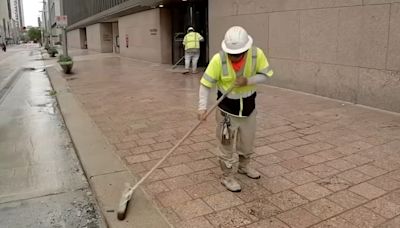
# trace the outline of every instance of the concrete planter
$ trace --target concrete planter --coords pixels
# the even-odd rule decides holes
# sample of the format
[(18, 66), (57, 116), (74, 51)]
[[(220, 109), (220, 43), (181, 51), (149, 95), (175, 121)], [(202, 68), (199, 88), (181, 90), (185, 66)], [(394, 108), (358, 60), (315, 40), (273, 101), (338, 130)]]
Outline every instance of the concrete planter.
[(63, 70), (64, 73), (69, 74), (70, 74), (73, 66), (73, 61), (67, 61), (65, 62), (59, 62), (60, 65)]
[(56, 53), (57, 55), (58, 53), (57, 49), (53, 48), (49, 48), (48, 51), (47, 51), (50, 56), (51, 57), (55, 57)]

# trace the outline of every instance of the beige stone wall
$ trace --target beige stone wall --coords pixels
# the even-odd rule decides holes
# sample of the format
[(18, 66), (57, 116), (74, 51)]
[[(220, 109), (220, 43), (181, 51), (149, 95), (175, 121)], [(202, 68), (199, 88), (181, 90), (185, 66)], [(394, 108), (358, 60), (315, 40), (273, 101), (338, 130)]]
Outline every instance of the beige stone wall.
[(112, 53), (113, 51), (113, 44), (112, 27), (112, 23), (99, 23), (87, 27), (86, 29), (87, 33), (87, 41), (88, 49), (91, 50), (104, 53)]
[(80, 36), (80, 44), (81, 49), (87, 49), (86, 40), (87, 42), (86, 28), (81, 28), (80, 30), (79, 28)]
[(171, 21), (171, 15), (169, 10), (165, 9), (161, 9), (160, 11), (160, 15), (161, 37), (161, 53), (162, 63), (167, 64), (172, 64), (172, 38), (173, 40)]
[(101, 52), (112, 53), (113, 51), (113, 30), (112, 23), (101, 23), (101, 34)]
[[(170, 39), (165, 32), (168, 27), (164, 24), (169, 20), (167, 12), (161, 15), (161, 9), (153, 9), (119, 18), (118, 26), (119, 24), (120, 44), (120, 54), (123, 56), (160, 63), (169, 63), (167, 58), (165, 59), (169, 49), (171, 49), (171, 45), (164, 43), (165, 39)], [(126, 37), (128, 37), (129, 44), (127, 48), (126, 44)], [(163, 22), (161, 22), (161, 17), (163, 18)]]
[(78, 29), (74, 29), (76, 30), (69, 31), (67, 34), (68, 43), (68, 47), (73, 48), (81, 48), (81, 41), (80, 30)]
[(113, 35), (112, 33), (113, 39), (113, 52), (115, 53), (119, 53), (119, 47), (117, 45), (117, 36), (119, 35), (118, 24), (119, 23), (112, 23), (112, 31)]
[(275, 71), (275, 76), (270, 84), (282, 87), (311, 93), (393, 111), (400, 112), (400, 0), (228, 0), (210, 0), (209, 22), (210, 26), (210, 52), (214, 53), (220, 49), (220, 43), (227, 28), (233, 25), (240, 25), (246, 28), (255, 40), (255, 44), (265, 50)]
[(99, 52), (101, 52), (101, 43), (100, 28), (100, 24), (96, 24), (86, 27), (87, 37), (87, 45), (89, 50), (93, 50)]

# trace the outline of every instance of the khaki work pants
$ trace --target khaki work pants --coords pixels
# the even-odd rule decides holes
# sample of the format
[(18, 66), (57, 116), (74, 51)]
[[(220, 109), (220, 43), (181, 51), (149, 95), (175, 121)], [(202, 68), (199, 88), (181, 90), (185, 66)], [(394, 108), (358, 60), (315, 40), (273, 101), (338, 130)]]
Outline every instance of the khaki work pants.
[(185, 51), (185, 69), (188, 70), (189, 70), (190, 66), (190, 63), (192, 63), (192, 71), (194, 74), (197, 70), (197, 66), (200, 55), (200, 50), (188, 50), (190, 51)]
[(220, 110), (217, 110), (216, 113), (217, 128), (216, 130), (218, 143), (220, 164), (225, 176), (233, 175), (237, 172), (238, 168), (244, 168), (248, 166), (250, 162), (250, 156), (253, 152), (253, 146), (255, 137), (256, 127), (256, 116), (257, 112), (255, 109), (250, 116), (246, 117), (237, 117), (227, 114), (230, 121), (231, 136), (231, 140), (229, 145), (222, 145), (221, 141), (222, 135), (221, 136), (224, 117)]

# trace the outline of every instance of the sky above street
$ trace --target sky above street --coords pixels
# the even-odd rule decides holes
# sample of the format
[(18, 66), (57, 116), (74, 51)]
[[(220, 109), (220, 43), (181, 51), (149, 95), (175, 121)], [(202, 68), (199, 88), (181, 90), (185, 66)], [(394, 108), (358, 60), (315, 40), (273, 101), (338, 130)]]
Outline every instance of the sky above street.
[(43, 6), (42, 2), (39, 0), (23, 0), (24, 16), (25, 22), (25, 26), (38, 26), (38, 20), (37, 18), (41, 16), (41, 14), (38, 10), (42, 10)]

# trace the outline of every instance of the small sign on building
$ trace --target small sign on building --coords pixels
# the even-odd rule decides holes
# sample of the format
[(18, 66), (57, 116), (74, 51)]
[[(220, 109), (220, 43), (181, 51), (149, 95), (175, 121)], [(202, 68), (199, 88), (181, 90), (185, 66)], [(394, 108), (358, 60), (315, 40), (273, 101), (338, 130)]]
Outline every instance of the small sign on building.
[(155, 28), (151, 29), (150, 30), (150, 35), (157, 35), (158, 30)]
[(61, 15), (63, 16), (56, 16), (56, 23), (57, 27), (63, 28), (67, 27), (68, 23), (67, 16), (65, 15)]

